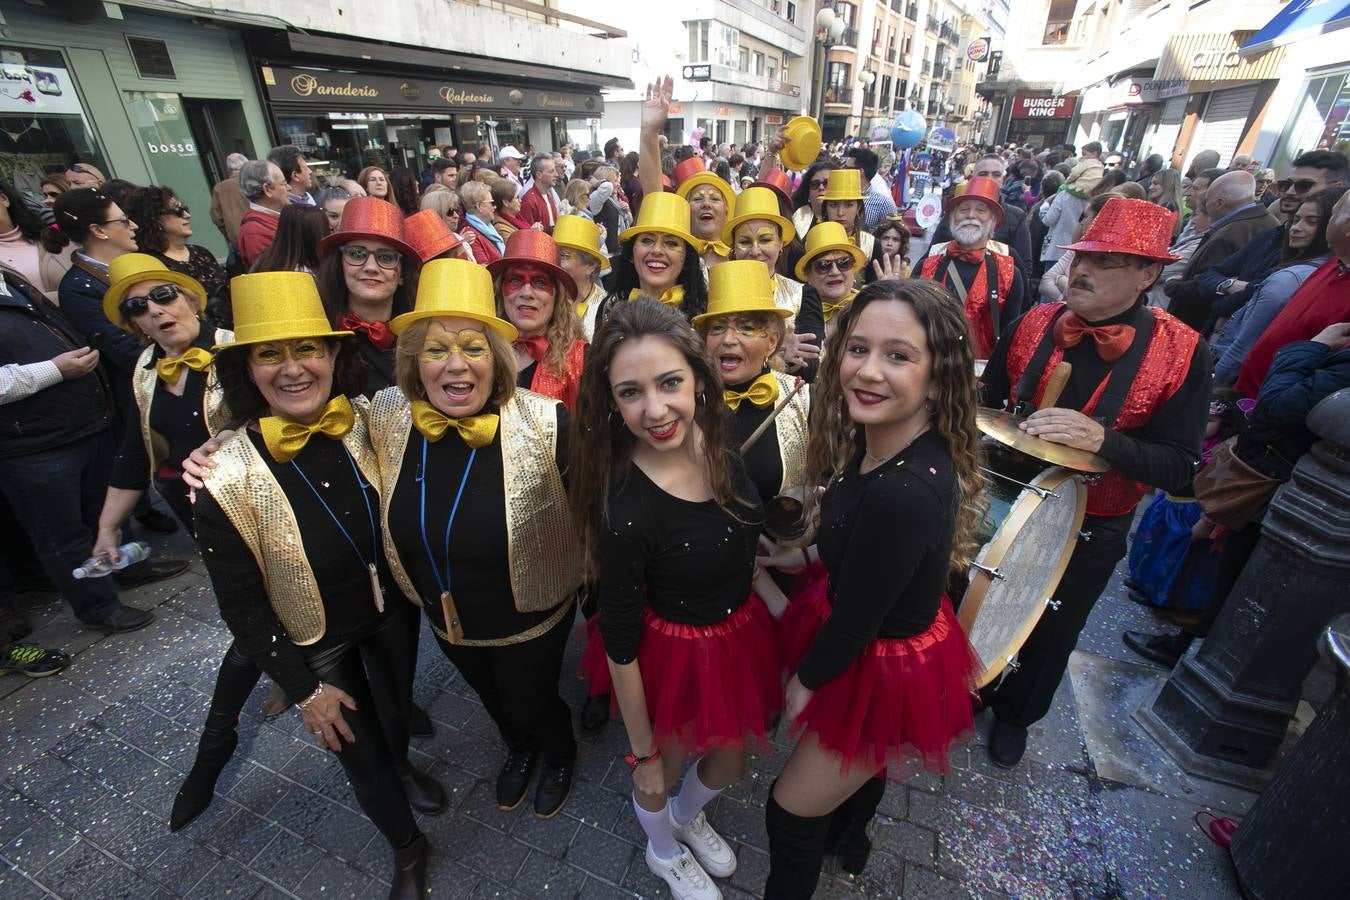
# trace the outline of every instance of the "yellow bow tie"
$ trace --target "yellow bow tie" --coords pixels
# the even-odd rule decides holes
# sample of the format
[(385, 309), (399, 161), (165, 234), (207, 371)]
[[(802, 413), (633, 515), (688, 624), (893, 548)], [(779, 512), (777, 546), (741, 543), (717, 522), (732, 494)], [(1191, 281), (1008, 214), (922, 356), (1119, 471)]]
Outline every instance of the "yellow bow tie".
[(264, 417), (259, 422), (260, 430), (267, 448), (273, 459), (280, 463), (287, 463), (302, 451), (314, 433), (322, 433), (334, 439), (340, 439), (350, 431), (355, 421), (355, 414), (348, 397), (340, 396), (329, 401), (318, 420), (313, 425), (305, 425), (275, 416)]
[(845, 298), (837, 303), (833, 303), (822, 299), (822, 305), (823, 317), (826, 322), (830, 321), (832, 317), (850, 304), (853, 300), (857, 293), (856, 291), (851, 293)]
[(738, 410), (742, 400), (748, 399), (756, 408), (766, 408), (771, 406), (778, 400), (780, 393), (779, 385), (772, 373), (765, 373), (754, 380), (744, 392), (728, 389), (724, 389), (724, 401), (733, 410)]
[(213, 353), (198, 347), (189, 347), (181, 356), (160, 358), (155, 364), (155, 368), (158, 375), (166, 384), (173, 385), (177, 383), (181, 370), (184, 366), (195, 371), (201, 372), (209, 368), (213, 360)]
[(478, 449), (491, 443), (497, 431), (499, 420), (498, 414), (487, 413), (463, 417), (458, 419), (444, 415), (427, 401), (417, 400), (412, 403), (412, 421), (417, 430), (431, 442), (438, 442), (449, 428), (454, 428), (469, 447)]
[(705, 243), (705, 251), (710, 250), (716, 255), (725, 259), (730, 258), (731, 247), (719, 240), (712, 240)]
[[(678, 307), (681, 306), (684, 298), (684, 290), (682, 286), (678, 285), (674, 285), (666, 290), (657, 298), (661, 303), (671, 305)], [(636, 288), (631, 291), (628, 299), (632, 301), (646, 293), (640, 288)]]
[(584, 320), (586, 314), (590, 305), (586, 302), (583, 301), (574, 303), (576, 312), (578, 318)]

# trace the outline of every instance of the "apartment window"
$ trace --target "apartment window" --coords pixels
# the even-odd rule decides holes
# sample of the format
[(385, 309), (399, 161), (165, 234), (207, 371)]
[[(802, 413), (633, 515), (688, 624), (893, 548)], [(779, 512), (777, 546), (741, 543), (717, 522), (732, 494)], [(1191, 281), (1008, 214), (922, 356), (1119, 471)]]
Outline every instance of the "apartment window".
[(745, 47), (740, 47), (739, 52), (738, 69), (744, 72), (748, 72), (750, 69), (749, 56), (750, 51)]
[(1067, 43), (1077, 0), (1051, 0), (1048, 9), (1042, 44), (1047, 45), (1057, 45)]
[(710, 23), (705, 20), (687, 23), (689, 42), (688, 61), (692, 63), (708, 62), (710, 53), (709, 40)]
[(765, 74), (765, 55), (761, 52), (756, 51), (753, 55), (754, 66), (753, 75), (762, 76)]
[(769, 80), (774, 81), (778, 80), (778, 71), (776, 61), (772, 59), (768, 59), (766, 62), (767, 69), (766, 70), (767, 76)]
[(786, 17), (788, 22), (795, 23), (797, 16), (797, 8), (796, 3), (789, 1), (786, 6)]
[(883, 108), (889, 108), (891, 103), (891, 95), (892, 77), (888, 75), (883, 75), (881, 83), (881, 89), (880, 106)]
[(877, 56), (881, 56), (881, 28), (879, 24), (874, 31), (873, 43), (871, 49), (872, 55)]

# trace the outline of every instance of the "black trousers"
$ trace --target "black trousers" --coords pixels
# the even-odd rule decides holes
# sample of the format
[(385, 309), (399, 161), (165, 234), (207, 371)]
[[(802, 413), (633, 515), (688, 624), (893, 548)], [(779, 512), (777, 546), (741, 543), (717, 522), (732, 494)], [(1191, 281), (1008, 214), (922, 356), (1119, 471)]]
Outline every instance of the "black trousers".
[(1114, 517), (1087, 516), (1081, 529), (1091, 537), (1087, 541), (1080, 538), (1053, 598), (1060, 608), (1047, 610), (1018, 654), (1019, 668), (985, 690), (998, 719), (1026, 727), (1043, 718), (1049, 709), (1072, 652), (1094, 606), (1109, 580), (1116, 565), (1125, 556), (1128, 531), (1134, 516), (1128, 514)]
[(188, 488), (181, 478), (163, 479), (156, 477), (153, 482), (157, 491), (186, 529), (188, 534), (195, 537), (193, 509), (190, 501)]
[(496, 725), (503, 740), (512, 751), (541, 750), (546, 762), (562, 763), (572, 759), (577, 751), (570, 710), (559, 694), (563, 658), (574, 615), (567, 614), (543, 635), (521, 643), (496, 647), (481, 647), (457, 645), (437, 639), (443, 652), (477, 694)]

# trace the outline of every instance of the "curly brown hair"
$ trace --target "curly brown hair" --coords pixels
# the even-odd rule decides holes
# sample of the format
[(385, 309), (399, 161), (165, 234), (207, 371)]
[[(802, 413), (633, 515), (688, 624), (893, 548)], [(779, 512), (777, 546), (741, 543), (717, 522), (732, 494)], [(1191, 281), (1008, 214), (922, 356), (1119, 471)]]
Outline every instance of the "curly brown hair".
[(176, 193), (168, 186), (149, 186), (139, 188), (132, 193), (124, 212), (138, 225), (136, 240), (142, 252), (153, 253), (163, 253), (167, 248), (167, 241), (161, 221), (161, 217), (166, 214), (170, 201), (178, 199)]
[[(581, 321), (576, 313), (574, 297), (566, 291), (560, 279), (555, 276), (550, 276), (554, 289), (553, 313), (545, 330), (545, 335), (549, 346), (540, 364), (557, 375), (564, 375), (567, 355), (576, 341), (585, 339)], [(502, 290), (502, 281), (510, 266), (504, 266), (493, 277), (494, 293), (498, 315), (507, 319)]]
[(593, 562), (597, 536), (608, 514), (607, 501), (611, 484), (628, 470), (637, 440), (617, 413), (607, 371), (618, 349), (624, 342), (652, 336), (666, 341), (684, 356), (702, 389), (694, 418), (701, 433), (700, 453), (714, 500), (729, 515), (736, 517), (734, 507), (750, 508), (750, 502), (734, 493), (727, 461), (728, 431), (726, 407), (720, 399), (723, 387), (720, 375), (702, 341), (677, 309), (645, 297), (619, 304), (596, 330), (584, 368), (569, 437), (569, 500), (588, 560)]
[[(932, 362), (929, 376), (937, 391), (932, 424), (944, 440), (953, 463), (957, 483), (952, 512), (955, 520), (950, 566), (954, 573), (964, 573), (977, 549), (972, 537), (988, 503), (981, 467), (980, 433), (976, 425), (976, 385), (969, 327), (961, 307), (953, 303), (944, 289), (929, 281), (887, 279), (865, 286), (837, 318), (837, 325), (826, 343), (810, 406), (807, 484), (819, 484), (843, 470), (864, 437), (850, 418), (839, 374), (846, 343), (864, 309), (875, 302), (905, 302), (912, 306), (925, 331)], [(807, 501), (813, 507), (817, 501), (812, 494)]]

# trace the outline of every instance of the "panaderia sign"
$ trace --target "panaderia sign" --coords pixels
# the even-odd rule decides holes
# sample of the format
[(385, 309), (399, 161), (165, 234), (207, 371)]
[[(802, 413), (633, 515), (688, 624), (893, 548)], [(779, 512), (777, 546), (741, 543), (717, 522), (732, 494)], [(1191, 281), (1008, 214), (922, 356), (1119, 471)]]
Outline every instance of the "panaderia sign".
[(419, 112), (461, 110), (517, 111), (592, 117), (602, 114), (603, 102), (599, 94), (536, 88), (425, 79), (403, 79), (389, 76), (344, 72), (293, 69), (278, 66), (261, 66), (261, 75), (269, 100), (275, 103), (317, 105), (329, 109), (369, 109), (387, 112), (401, 108)]

